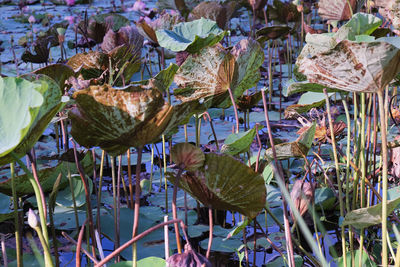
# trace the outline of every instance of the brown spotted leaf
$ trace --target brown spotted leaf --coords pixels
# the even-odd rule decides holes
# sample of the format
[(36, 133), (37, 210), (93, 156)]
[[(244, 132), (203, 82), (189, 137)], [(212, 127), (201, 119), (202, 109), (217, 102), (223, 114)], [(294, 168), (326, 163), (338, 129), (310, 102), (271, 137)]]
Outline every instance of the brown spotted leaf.
[(101, 86), (92, 86), (86, 89), (76, 92), (74, 95), (77, 105), (69, 114), (72, 121), (72, 128), (71, 133), (74, 138), (80, 144), (87, 147), (100, 146), (101, 148), (114, 155), (119, 155), (125, 151), (130, 147), (141, 147), (157, 139), (164, 130), (170, 120), (172, 113), (172, 107), (165, 102), (160, 92), (155, 89), (145, 89), (133, 86), (123, 89), (115, 89), (108, 85)]
[(360, 42), (360, 43), (343, 40), (332, 49), (326, 52), (316, 53), (311, 56), (306, 56), (298, 59), (297, 64), (300, 72), (307, 76), (309, 82), (313, 83), (317, 83), (327, 87), (340, 89), (341, 90), (355, 92), (376, 92), (390, 83), (395, 76), (400, 70), (400, 53), (398, 48), (386, 42)]
[(118, 32), (114, 32), (111, 28), (105, 35), (103, 41), (101, 45), (102, 50), (107, 53), (111, 52), (113, 49), (119, 46), (124, 45), (132, 47), (132, 55), (136, 56), (136, 57), (140, 56), (143, 45), (143, 37), (139, 33), (135, 27), (129, 26), (125, 26), (118, 30)]
[(260, 77), (259, 68), (263, 61), (264, 55), (259, 43), (253, 40), (245, 39), (239, 42), (230, 52), (219, 45), (202, 49), (199, 54), (191, 55), (186, 59), (179, 69), (175, 77), (175, 81), (179, 88), (174, 91), (176, 98), (184, 102), (191, 101), (199, 101), (205, 107), (215, 107), (228, 108), (231, 104), (229, 97), (228, 89), (230, 87), (236, 99), (243, 94), (243, 92), (255, 86)]
[(217, 22), (218, 28), (225, 29), (232, 15), (236, 8), (237, 2), (231, 2), (223, 4), (218, 3), (213, 1), (204, 1), (199, 4), (193, 9), (189, 15), (189, 20), (194, 20), (202, 18), (210, 19)]
[[(229, 210), (239, 212), (253, 219), (264, 207), (266, 199), (266, 191), (263, 178), (251, 168), (230, 156), (210, 153), (205, 155), (205, 161), (203, 166), (199, 168), (194, 172), (188, 172), (183, 175), (179, 181), (179, 186), (206, 206), (222, 210)], [(170, 173), (167, 178), (171, 181), (175, 181), (174, 175)]]

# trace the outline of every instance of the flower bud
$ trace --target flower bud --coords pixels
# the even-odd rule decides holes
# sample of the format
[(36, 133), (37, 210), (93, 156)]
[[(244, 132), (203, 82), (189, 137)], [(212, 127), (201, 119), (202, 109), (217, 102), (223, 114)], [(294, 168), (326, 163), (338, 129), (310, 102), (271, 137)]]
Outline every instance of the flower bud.
[(35, 228), (39, 226), (39, 223), (37, 215), (36, 215), (32, 209), (29, 209), (28, 214), (28, 223), (31, 228)]

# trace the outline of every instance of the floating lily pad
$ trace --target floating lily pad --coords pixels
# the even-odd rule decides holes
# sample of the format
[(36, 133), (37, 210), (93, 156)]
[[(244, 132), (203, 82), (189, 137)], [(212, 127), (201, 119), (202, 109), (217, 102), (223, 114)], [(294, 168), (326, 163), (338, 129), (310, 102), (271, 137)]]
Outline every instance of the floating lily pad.
[[(239, 239), (230, 239), (224, 240), (224, 238), (220, 237), (214, 237), (213, 240), (211, 248), (212, 251), (216, 251), (220, 252), (229, 253), (235, 252), (242, 244), (242, 241)], [(208, 246), (209, 239), (208, 238), (200, 242), (200, 246), (205, 250), (207, 250)]]
[(191, 53), (196, 53), (205, 47), (214, 45), (222, 40), (226, 33), (217, 26), (216, 22), (206, 19), (201, 18), (201, 19), (190, 22), (186, 22), (180, 23), (174, 26), (173, 30), (167, 30), (165, 29), (156, 31), (157, 40), (161, 46), (175, 52), (184, 51)]
[[(73, 186), (74, 188), (74, 194), (76, 207), (80, 207), (84, 205), (86, 203), (86, 199), (84, 186), (80, 176), (76, 175), (75, 175), (71, 177)], [(56, 200), (56, 204), (65, 207), (74, 207), (72, 192), (70, 187), (65, 188), (65, 189), (58, 192)], [(93, 184), (91, 180), (92, 179), (87, 179), (87, 183), (89, 187), (89, 191), (91, 195), (93, 188)]]
[[(183, 175), (179, 181), (179, 187), (186, 191), (206, 206), (222, 210), (226, 210), (237, 211), (249, 217), (253, 218), (264, 208), (266, 196), (266, 192), (263, 179), (259, 174), (255, 173), (252, 169), (230, 156), (210, 153), (205, 155), (206, 159), (203, 167), (194, 172), (188, 172)], [(175, 181), (175, 176), (171, 173), (166, 177), (171, 181)]]

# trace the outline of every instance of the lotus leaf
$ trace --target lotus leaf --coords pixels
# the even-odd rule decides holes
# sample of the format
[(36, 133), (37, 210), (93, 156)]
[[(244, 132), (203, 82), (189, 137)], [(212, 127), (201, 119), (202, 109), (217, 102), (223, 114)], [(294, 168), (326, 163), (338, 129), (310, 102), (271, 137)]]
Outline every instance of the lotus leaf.
[(121, 28), (116, 32), (111, 29), (107, 32), (105, 36), (101, 45), (102, 50), (107, 53), (111, 52), (115, 48), (119, 46), (124, 45), (132, 47), (132, 56), (136, 57), (140, 57), (141, 53), (141, 50), (143, 46), (143, 37), (139, 33), (135, 27), (130, 26), (126, 26)]
[(32, 80), (29, 82), (20, 78), (5, 78), (0, 80), (0, 101), (4, 101), (0, 106), (0, 114), (5, 117), (0, 120), (4, 126), (0, 126), (1, 131), (5, 130), (8, 132), (1, 133), (0, 165), (15, 161), (8, 153), (12, 151), (20, 158), (30, 150), (40, 137), (52, 119), (65, 105), (61, 100), (61, 92), (56, 82), (47, 76), (43, 75), (33, 75), (25, 78)]
[(74, 70), (69, 66), (64, 64), (60, 64), (59, 63), (55, 64), (49, 65), (48, 66), (38, 69), (33, 72), (36, 74), (41, 74), (46, 75), (53, 79), (55, 81), (56, 81), (63, 94), (65, 86), (65, 82), (69, 77), (74, 76), (75, 76)]
[[(206, 206), (217, 209), (237, 211), (253, 219), (264, 207), (266, 198), (266, 190), (264, 184), (264, 179), (250, 168), (239, 161), (229, 156), (210, 153), (205, 155), (205, 164), (195, 172), (186, 172), (179, 181), (179, 187), (183, 189), (197, 199)], [(170, 172), (167, 178), (172, 182), (175, 182), (175, 176)]]
[(229, 97), (228, 88), (232, 90), (234, 97), (237, 98), (242, 95), (244, 91), (256, 85), (260, 77), (259, 68), (263, 61), (264, 55), (259, 43), (253, 40), (243, 39), (229, 52), (219, 45), (202, 49), (198, 55), (190, 55), (181, 66), (175, 76), (175, 82), (180, 87), (173, 92), (176, 98), (184, 102), (191, 101), (202, 102), (203, 108), (214, 107), (228, 108), (232, 103)]
[(356, 36), (361, 35), (369, 35), (373, 33), (382, 23), (381, 19), (370, 14), (362, 13), (358, 13), (353, 15), (354, 16), (335, 33), (335, 38), (341, 40), (349, 40), (354, 41), (356, 40)]
[(279, 0), (274, 0), (272, 6), (270, 5), (267, 6), (267, 15), (268, 21), (273, 20), (286, 24), (288, 24), (288, 22), (296, 22), (300, 20), (301, 16), (300, 12), (298, 12), (297, 7), (297, 6), (290, 2), (282, 2)]
[(22, 54), (21, 59), (25, 62), (38, 63), (36, 64), (47, 63), (48, 61), (50, 49), (50, 41), (47, 39), (39, 39), (34, 42), (33, 47), (35, 54), (33, 54), (28, 50), (27, 50)]
[[(65, 164), (70, 164), (69, 172), (73, 174), (78, 173), (76, 168), (75, 163), (61, 163), (56, 166), (48, 168), (40, 168), (38, 171), (38, 177), (44, 192), (51, 192), (54, 184), (57, 178), (60, 173), (64, 176), (61, 182), (60, 188), (63, 188), (66, 184), (67, 180), (68, 170)], [(24, 196), (34, 194), (34, 191), (31, 182), (26, 174), (22, 174), (15, 177), (16, 185), (16, 192), (18, 196)], [(0, 182), (0, 192), (7, 195), (12, 196), (12, 191), (11, 178), (7, 178), (9, 179)], [(91, 156), (88, 152), (85, 157), (81, 162), (82, 167), (87, 171), (92, 170), (93, 166), (93, 161)], [(10, 177), (10, 173), (5, 176)]]
[(219, 28), (225, 29), (232, 15), (236, 8), (237, 2), (228, 2), (223, 4), (213, 1), (204, 1), (199, 4), (193, 9), (189, 15), (189, 20), (194, 20), (204, 18), (212, 20), (216, 22)]
[(157, 44), (158, 44), (157, 36), (156, 35), (156, 31), (159, 30), (165, 29), (166, 30), (172, 30), (175, 25), (181, 22), (184, 22), (184, 20), (179, 14), (173, 15), (172, 15), (165, 11), (162, 11), (161, 15), (155, 20), (150, 21), (152, 22), (147, 23), (144, 19), (139, 21), (136, 25), (137, 25), (139, 33), (143, 35), (144, 37)]
[[(321, 17), (322, 18), (328, 20), (346, 20), (350, 19), (353, 11), (355, 10), (357, 2), (356, 0), (320, 0), (318, 4), (318, 13)], [(350, 5), (351, 7), (351, 11), (350, 9)]]
[(101, 86), (92, 86), (86, 89), (73, 93), (78, 105), (68, 114), (72, 121), (72, 126), (71, 133), (78, 143), (87, 147), (100, 146), (101, 148), (114, 155), (118, 155), (125, 152), (130, 147), (141, 147), (153, 141), (159, 137), (166, 127), (172, 115), (172, 107), (164, 101), (162, 94), (156, 89), (144, 89), (138, 86), (132, 86), (122, 89), (115, 89), (108, 85)]
[(214, 21), (202, 18), (197, 20), (189, 22), (183, 22), (176, 25), (174, 27), (172, 30), (168, 30), (164, 29), (156, 31), (157, 40), (161, 46), (175, 52), (184, 51), (191, 53), (196, 53), (205, 47), (213, 45), (221, 41), (224, 36), (225, 36), (226, 32), (220, 29)]
[(326, 52), (318, 53), (310, 57), (299, 58), (296, 64), (299, 65), (299, 71), (306, 75), (308, 79), (311, 83), (318, 83), (324, 86), (352, 92), (376, 92), (386, 86), (396, 75), (400, 70), (400, 54), (399, 49), (387, 42), (365, 42), (359, 43), (343, 40), (332, 49)]
[[(311, 127), (310, 127), (303, 133), (299, 137), (296, 141), (288, 143), (284, 143), (275, 145), (276, 155), (278, 160), (285, 159), (293, 157), (303, 157), (307, 156), (308, 152), (311, 147), (314, 138), (316, 127), (316, 123), (314, 122)], [(268, 162), (274, 160), (272, 148), (266, 150), (264, 157)]]
[(289, 34), (292, 29), (290, 27), (286, 26), (267, 26), (256, 31), (257, 40), (261, 43), (263, 43), (268, 40), (274, 40), (280, 38), (284, 39)]
[[(343, 226), (350, 225), (355, 228), (360, 229), (379, 224), (382, 222), (382, 203), (365, 208), (356, 209), (351, 211), (352, 212), (347, 213), (342, 223)], [(400, 204), (400, 197), (393, 200), (387, 201), (387, 211), (390, 215)]]
[[(224, 144), (221, 149), (221, 152), (230, 155), (238, 155), (236, 154), (244, 153), (249, 150), (250, 146), (252, 143), (256, 134), (256, 127), (253, 128), (245, 132), (235, 134), (235, 133), (228, 136), (225, 140)], [(262, 126), (257, 129), (262, 129)]]
[(79, 53), (75, 55), (68, 60), (67, 65), (71, 67), (74, 71), (82, 75), (84, 80), (88, 80), (93, 78), (97, 78), (101, 75), (103, 71), (107, 69), (109, 64), (107, 55), (103, 53), (96, 51), (92, 51), (87, 53)]
[(0, 156), (5, 156), (15, 148), (25, 136), (28, 132), (30, 126), (34, 121), (44, 100), (42, 95), (37, 88), (46, 85), (38, 83), (33, 83), (23, 79), (10, 77), (8, 78), (0, 78), (0, 128), (0, 134), (2, 138), (0, 140)]
[(188, 13), (190, 9), (191, 10), (197, 5), (202, 2), (199, 0), (157, 0), (157, 5), (158, 9), (163, 10), (167, 9), (178, 10), (185, 18)]

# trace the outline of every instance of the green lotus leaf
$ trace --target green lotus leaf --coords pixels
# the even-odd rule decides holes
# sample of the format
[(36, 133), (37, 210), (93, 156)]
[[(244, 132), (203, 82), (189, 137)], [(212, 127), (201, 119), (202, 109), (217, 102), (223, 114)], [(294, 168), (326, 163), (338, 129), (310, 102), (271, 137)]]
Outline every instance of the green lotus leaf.
[[(275, 145), (276, 154), (277, 160), (287, 159), (293, 157), (297, 157), (302, 158), (306, 156), (311, 147), (314, 137), (316, 129), (316, 123), (314, 122), (311, 127), (310, 127), (303, 133), (299, 137), (296, 141), (292, 142)], [(265, 151), (264, 158), (268, 161), (274, 160), (272, 149), (271, 147)]]
[(327, 88), (327, 87), (317, 83), (311, 83), (307, 81), (303, 82), (290, 82), (287, 88), (287, 95), (289, 96), (298, 93), (311, 92), (315, 92), (322, 93), (323, 89), (327, 89), (327, 92), (339, 92), (340, 90), (332, 88)]
[[(15, 131), (11, 139), (2, 138), (0, 142), (3, 145), (1, 141), (7, 142), (5, 147), (9, 147), (8, 152), (4, 149), (0, 154), (0, 166), (15, 160), (7, 153), (13, 151), (17, 157), (22, 157), (30, 150), (40, 137), (53, 118), (65, 105), (61, 100), (61, 92), (55, 81), (44, 75), (31, 75), (24, 77), (32, 82), (16, 78), (5, 78), (3, 84), (15, 92), (19, 92), (19, 97), (24, 97), (28, 102), (39, 104), (36, 108), (23, 112), (24, 104), (27, 109), (26, 102), (22, 101), (11, 94), (3, 91), (0, 95), (7, 97), (4, 104), (0, 104), (0, 112), (1, 116), (6, 116), (6, 119), (0, 119), (1, 123), (7, 124), (7, 131)], [(5, 132), (0, 135), (10, 138), (9, 132)], [(8, 120), (14, 120), (11, 125)], [(12, 112), (15, 108), (19, 111)], [(20, 89), (21, 85), (25, 89)], [(34, 88), (35, 92), (30, 89)], [(10, 150), (11, 145), (14, 147)], [(0, 129), (4, 129), (1, 125)], [(17, 137), (19, 139), (16, 144)], [(19, 106), (17, 103), (21, 103)], [(6, 110), (1, 110), (3, 108)]]
[[(343, 226), (350, 225), (355, 228), (360, 229), (375, 225), (382, 223), (382, 203), (366, 208), (361, 208), (347, 213), (342, 223)], [(387, 211), (390, 215), (400, 204), (400, 197), (393, 200), (387, 201)]]
[[(256, 127), (244, 132), (231, 134), (225, 140), (224, 144), (221, 149), (221, 152), (230, 155), (236, 155), (248, 151), (253, 141), (256, 134)], [(262, 125), (258, 129), (262, 129)]]
[(179, 67), (177, 65), (172, 63), (168, 68), (162, 70), (156, 75), (154, 77), (147, 80), (143, 80), (138, 82), (133, 82), (133, 84), (137, 84), (146, 85), (147, 88), (155, 88), (159, 90), (161, 92), (166, 92), (170, 87), (174, 79), (175, 74), (177, 71)]
[[(253, 219), (264, 207), (266, 199), (266, 191), (263, 178), (249, 167), (228, 155), (220, 155), (211, 153), (205, 155), (205, 161), (204, 165), (194, 172), (186, 172), (179, 181), (179, 186), (206, 206), (218, 209), (236, 211), (241, 213)], [(172, 182), (175, 182), (175, 175), (170, 172), (167, 178)]]
[(146, 38), (154, 43), (158, 44), (157, 36), (156, 35), (156, 31), (161, 29), (172, 30), (175, 25), (181, 22), (182, 22), (186, 21), (178, 14), (173, 15), (165, 11), (163, 11), (158, 18), (148, 23), (143, 19), (144, 20), (139, 20), (136, 24), (138, 30), (140, 34), (141, 34)]
[(373, 33), (382, 23), (381, 19), (373, 15), (364, 13), (356, 13), (348, 22), (341, 27), (339, 29), (335, 34), (335, 38), (341, 40), (348, 40), (355, 41), (357, 35), (369, 35)]
[(156, 31), (157, 40), (161, 46), (175, 52), (184, 51), (191, 53), (196, 53), (205, 47), (214, 45), (222, 40), (226, 33), (226, 32), (220, 29), (214, 21), (202, 18), (191, 22), (183, 22), (176, 25), (174, 27), (172, 30), (168, 30), (164, 29)]
[(43, 103), (44, 99), (38, 88), (46, 85), (43, 84), (30, 82), (21, 78), (8, 77), (4, 78), (0, 77), (0, 147), (0, 157), (3, 157), (13, 150), (18, 145), (28, 132), (30, 126), (34, 121), (39, 112), (40, 107)]
[(244, 91), (255, 86), (260, 78), (259, 68), (263, 62), (264, 56), (263, 52), (260, 46), (255, 40), (244, 39), (237, 43), (230, 52), (225, 50), (222, 46), (218, 45), (202, 49), (197, 55), (190, 55), (180, 67), (175, 76), (175, 83), (180, 87), (174, 91), (174, 96), (183, 102), (194, 101), (202, 103), (203, 108), (215, 107), (226, 108), (232, 105), (229, 95), (228, 88), (231, 88), (235, 99), (242, 95)]
[(299, 58), (296, 63), (299, 67), (299, 71), (307, 76), (308, 81), (312, 83), (317, 83), (324, 86), (341, 90), (353, 92), (376, 92), (380, 90), (390, 83), (400, 70), (400, 51), (397, 47), (385, 41), (365, 42), (360, 43), (343, 40), (332, 49), (326, 52), (318, 53), (310, 57)]
[[(41, 185), (44, 192), (51, 192), (54, 184), (59, 174), (62, 173), (63, 176), (61, 181), (60, 188), (66, 187), (67, 183), (68, 169), (66, 164), (69, 164), (70, 173), (74, 174), (78, 173), (75, 163), (61, 163), (56, 166), (48, 168), (40, 168), (38, 171), (38, 177)], [(26, 174), (22, 174), (15, 177), (16, 185), (16, 190), (17, 196), (24, 196), (34, 194), (34, 190), (30, 181)], [(7, 195), (12, 196), (12, 184), (11, 186), (12, 179), (8, 178), (7, 180), (0, 182), (0, 192)], [(85, 157), (81, 160), (81, 164), (85, 171), (90, 171), (93, 167), (93, 161), (90, 153), (87, 153)], [(10, 177), (9, 172), (6, 177)]]
[(65, 82), (69, 77), (74, 76), (75, 76), (75, 72), (74, 71), (70, 66), (63, 64), (58, 63), (56, 64), (48, 65), (48, 66), (38, 69), (33, 72), (36, 74), (42, 74), (48, 76), (58, 83), (58, 85), (62, 92), (64, 92), (65, 86)]
[(99, 146), (112, 155), (118, 155), (124, 153), (130, 147), (141, 147), (152, 142), (159, 137), (167, 125), (171, 117), (173, 108), (165, 102), (161, 93), (156, 89), (145, 89), (139, 86), (132, 86), (121, 89), (115, 89), (108, 85), (101, 86), (91, 86), (88, 88), (74, 93), (74, 97), (78, 106), (69, 112), (69, 116), (72, 121), (72, 126), (71, 133), (75, 140), (80, 144), (87, 147)]

